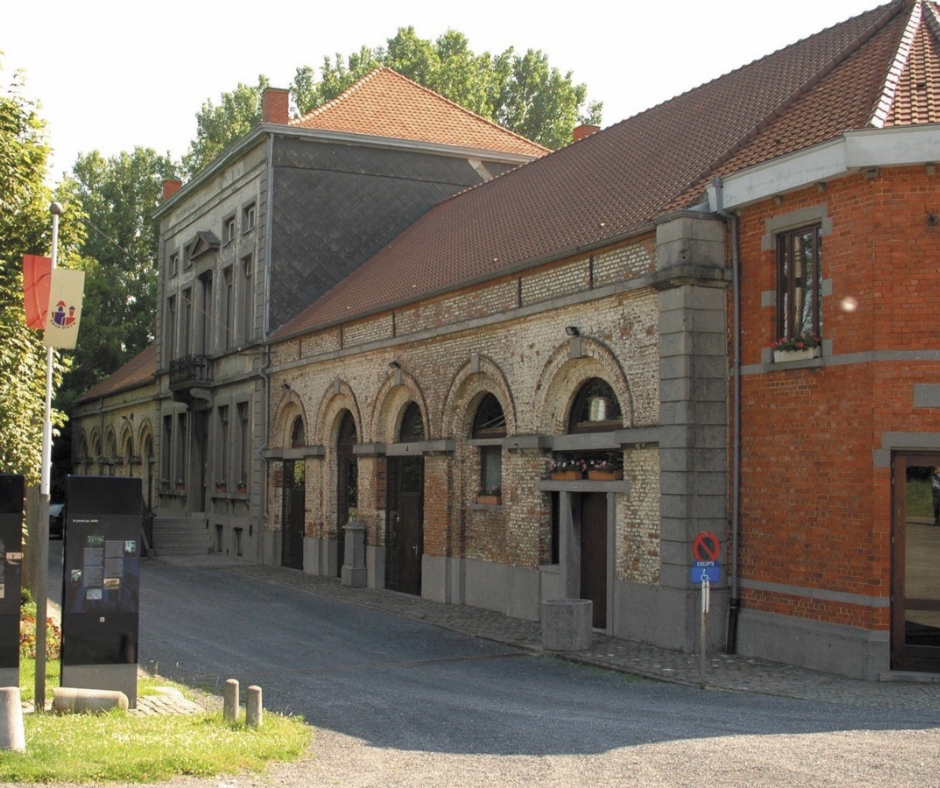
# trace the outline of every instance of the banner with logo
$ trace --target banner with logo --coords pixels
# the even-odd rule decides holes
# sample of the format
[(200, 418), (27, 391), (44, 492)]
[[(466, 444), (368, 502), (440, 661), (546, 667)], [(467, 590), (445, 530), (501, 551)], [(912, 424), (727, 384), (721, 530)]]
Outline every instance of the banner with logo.
[(24, 303), (27, 327), (33, 329), (41, 329), (45, 328), (49, 300), (51, 277), (51, 258), (37, 255), (23, 255)]
[(84, 271), (56, 268), (52, 272), (48, 312), (44, 332), (44, 346), (63, 349), (74, 349), (76, 346), (81, 314), (84, 282)]

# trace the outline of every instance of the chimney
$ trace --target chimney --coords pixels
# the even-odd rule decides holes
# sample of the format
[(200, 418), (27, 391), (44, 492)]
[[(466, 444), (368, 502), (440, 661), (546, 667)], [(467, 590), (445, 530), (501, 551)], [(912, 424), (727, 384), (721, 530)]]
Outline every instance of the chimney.
[(601, 127), (587, 124), (581, 124), (574, 129), (573, 134), (573, 142), (579, 141), (599, 131)]
[(262, 122), (284, 125), (287, 125), (289, 121), (289, 89), (267, 87), (262, 95)]
[(163, 201), (170, 199), (182, 186), (182, 181), (175, 179), (167, 179), (163, 181)]

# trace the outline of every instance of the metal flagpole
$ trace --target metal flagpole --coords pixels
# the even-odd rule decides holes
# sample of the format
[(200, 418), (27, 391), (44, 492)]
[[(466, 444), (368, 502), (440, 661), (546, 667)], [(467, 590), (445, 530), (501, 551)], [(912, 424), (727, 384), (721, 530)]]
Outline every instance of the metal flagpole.
[[(38, 556), (35, 589), (37, 609), (35, 645), (36, 651), (35, 670), (34, 707), (37, 712), (45, 711), (46, 633), (48, 587), (48, 534), (50, 499), (52, 434), (51, 413), (52, 406), (54, 350), (50, 345), (47, 349), (45, 407), (43, 420), (39, 523), (34, 535)], [(57, 257), (58, 221), (63, 209), (61, 203), (53, 202), (50, 207), (52, 222), (51, 270), (55, 270)]]

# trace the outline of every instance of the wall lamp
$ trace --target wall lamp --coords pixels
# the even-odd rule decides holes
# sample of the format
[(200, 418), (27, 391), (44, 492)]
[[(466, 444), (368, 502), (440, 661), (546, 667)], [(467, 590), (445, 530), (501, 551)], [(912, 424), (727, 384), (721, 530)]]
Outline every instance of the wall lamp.
[(578, 327), (574, 326), (568, 326), (564, 329), (566, 334), (571, 337), (575, 337), (580, 336), (580, 331)]
[(291, 390), (291, 386), (289, 383), (285, 382), (281, 384), (283, 389), (286, 391), (290, 391)]
[(401, 368), (401, 367), (400, 363), (396, 360), (394, 360), (389, 363), (389, 368), (397, 370)]

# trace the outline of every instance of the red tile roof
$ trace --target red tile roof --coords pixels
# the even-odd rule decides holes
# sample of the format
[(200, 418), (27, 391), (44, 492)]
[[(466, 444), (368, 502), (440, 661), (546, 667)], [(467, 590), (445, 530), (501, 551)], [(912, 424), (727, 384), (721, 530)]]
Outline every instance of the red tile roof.
[(695, 204), (710, 178), (841, 136), (846, 131), (877, 126), (879, 107), (886, 125), (940, 121), (938, 58), (940, 19), (937, 3), (924, 0), (895, 0), (796, 43), (569, 146), (441, 203), (346, 279), (278, 331), (279, 338), (412, 301), (548, 259), (555, 259), (638, 231), (665, 211)]
[(467, 110), (384, 66), (369, 73), (331, 101), (292, 121), (291, 126), (362, 134), (541, 157), (549, 150), (486, 119)]
[(154, 380), (156, 365), (156, 344), (152, 343), (146, 348), (116, 371), (78, 398), (77, 403), (82, 403), (109, 396), (124, 391), (150, 385)]

